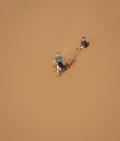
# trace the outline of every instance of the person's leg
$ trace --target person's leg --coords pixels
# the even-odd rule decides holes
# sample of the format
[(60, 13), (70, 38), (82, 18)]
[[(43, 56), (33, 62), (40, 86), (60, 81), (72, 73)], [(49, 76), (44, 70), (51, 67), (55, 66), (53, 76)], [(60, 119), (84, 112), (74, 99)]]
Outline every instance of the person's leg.
[(60, 69), (59, 65), (57, 65), (57, 76), (61, 75), (60, 74), (61, 68)]
[(64, 69), (64, 66), (62, 62), (59, 62), (58, 64), (61, 69)]
[(80, 49), (83, 50), (84, 48), (83, 44), (82, 46), (81, 44)]

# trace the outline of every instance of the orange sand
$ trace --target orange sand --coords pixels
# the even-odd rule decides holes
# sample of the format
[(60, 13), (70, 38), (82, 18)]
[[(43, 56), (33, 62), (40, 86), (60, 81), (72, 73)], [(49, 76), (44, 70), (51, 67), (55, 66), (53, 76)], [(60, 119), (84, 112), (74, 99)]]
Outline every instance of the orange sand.
[[(0, 1), (0, 61), (1, 71), (0, 100), (0, 141), (120, 141), (120, 104), (119, 100), (120, 96), (119, 82), (120, 74), (119, 76), (120, 68), (119, 64), (120, 56), (120, 45), (119, 41), (120, 35), (120, 0), (64, 0), (49, 0), (45, 1), (41, 0), (16, 0)], [(89, 48), (85, 50), (78, 56), (76, 61), (70, 70), (66, 71), (61, 77), (57, 78), (53, 66), (52, 62), (55, 54), (58, 50), (67, 59), (72, 57), (76, 48), (79, 44), (82, 35), (85, 35), (91, 43)]]

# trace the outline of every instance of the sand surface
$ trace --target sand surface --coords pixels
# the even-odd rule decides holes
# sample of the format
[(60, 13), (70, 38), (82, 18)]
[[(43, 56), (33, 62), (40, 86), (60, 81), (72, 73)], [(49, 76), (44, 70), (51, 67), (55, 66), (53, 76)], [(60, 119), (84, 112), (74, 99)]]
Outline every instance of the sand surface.
[[(120, 0), (113, 0), (48, 0), (2, 0), (0, 4), (0, 83), (0, 141), (120, 141), (120, 91), (119, 87), (120, 83), (120, 35)], [(73, 66), (60, 77), (56, 77), (52, 61), (57, 51), (61, 52), (65, 59), (71, 59), (75, 52), (76, 47), (78, 46), (82, 35), (85, 35), (90, 42), (91, 42), (90, 47), (78, 55), (76, 61)]]

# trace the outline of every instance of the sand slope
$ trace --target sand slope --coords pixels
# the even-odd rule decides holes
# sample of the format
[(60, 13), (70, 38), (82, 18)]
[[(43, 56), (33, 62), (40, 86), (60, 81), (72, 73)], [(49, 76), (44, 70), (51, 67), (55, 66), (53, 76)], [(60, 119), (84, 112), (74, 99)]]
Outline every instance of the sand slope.
[[(0, 140), (3, 141), (119, 141), (120, 137), (119, 133), (120, 129), (119, 97), (120, 91), (119, 89), (120, 77), (119, 57), (120, 47), (119, 39), (120, 35), (120, 13), (120, 2), (117, 0), (100, 0), (102, 1), (94, 0), (65, 0), (57, 1), (53, 0), (49, 1), (25, 0), (17, 1), (14, 0), (10, 1), (3, 1), (0, 5), (0, 16), (1, 20), (0, 27), (1, 31), (0, 46), (1, 86), (0, 111)], [(76, 48), (79, 44), (82, 35), (85, 35), (90, 42), (91, 42), (90, 47), (78, 55), (76, 61), (70, 70), (66, 71), (61, 77), (57, 78), (54, 71), (52, 61), (56, 52), (60, 51), (66, 59), (73, 57)]]

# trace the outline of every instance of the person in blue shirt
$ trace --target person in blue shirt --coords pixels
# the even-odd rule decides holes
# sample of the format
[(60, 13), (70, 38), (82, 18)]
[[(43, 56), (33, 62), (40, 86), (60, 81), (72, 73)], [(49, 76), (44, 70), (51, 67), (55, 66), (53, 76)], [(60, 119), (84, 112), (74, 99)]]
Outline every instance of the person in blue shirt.
[[(60, 76), (60, 74), (70, 68), (70, 64), (66, 62), (66, 64), (63, 60), (63, 57), (59, 54), (61, 53), (57, 53), (55, 58), (54, 59), (54, 63), (56, 64), (57, 76)], [(63, 62), (64, 62), (64, 63), (63, 64)]]
[(61, 53), (57, 53), (55, 59), (54, 57), (54, 61), (57, 66), (57, 76), (61, 75), (60, 74), (60, 71), (63, 71), (65, 66), (64, 67), (63, 61), (63, 57), (59, 54)]

